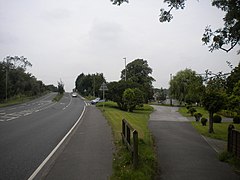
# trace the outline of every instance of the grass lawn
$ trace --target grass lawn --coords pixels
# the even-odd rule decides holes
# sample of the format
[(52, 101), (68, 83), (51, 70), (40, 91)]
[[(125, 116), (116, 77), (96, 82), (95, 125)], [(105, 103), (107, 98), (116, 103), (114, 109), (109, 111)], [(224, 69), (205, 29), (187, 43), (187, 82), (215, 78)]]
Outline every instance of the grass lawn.
[[(228, 127), (230, 124), (234, 124), (233, 123), (230, 122), (214, 123), (214, 133), (208, 133), (209, 126), (209, 122), (208, 121), (207, 126), (202, 126), (201, 122), (192, 121), (191, 123), (196, 130), (201, 134), (208, 137), (222, 140), (227, 141)], [(209, 115), (208, 112), (201, 107), (193, 107), (198, 111), (196, 112), (200, 112), (205, 118), (209, 119)], [(179, 113), (186, 117), (190, 117), (191, 116), (186, 107), (182, 107), (180, 108), (179, 109)], [(240, 126), (239, 124), (235, 124), (234, 125), (236, 129), (240, 130)]]
[[(213, 126), (214, 128), (214, 133), (208, 133), (209, 125), (207, 122), (207, 126), (201, 126), (203, 125), (199, 122), (193, 121), (191, 122), (193, 126), (198, 132), (204, 136), (206, 136), (208, 137), (222, 140), (227, 141), (228, 130), (228, 126), (233, 123), (228, 122), (216, 123), (215, 122)], [(240, 124), (234, 124), (234, 126), (236, 129), (240, 130)]]
[[(207, 118), (208, 120), (209, 116), (209, 113), (202, 107), (194, 107), (197, 111), (198, 112), (202, 114), (204, 118)], [(188, 109), (185, 107), (180, 107), (178, 112), (184, 116), (187, 117), (191, 117), (191, 115), (192, 114), (188, 113)]]
[(24, 103), (32, 100), (37, 97), (32, 96), (34, 97), (24, 96), (17, 96), (12, 98), (11, 98), (7, 100), (7, 102), (0, 103), (0, 107), (4, 107), (14, 105)]
[[(115, 143), (116, 148), (116, 152), (114, 156), (113, 165), (113, 174), (111, 179), (137, 179), (141, 180), (142, 179), (147, 180), (153, 179), (155, 174), (156, 164), (156, 158), (152, 138), (148, 129), (148, 124), (149, 116), (153, 109), (150, 105), (144, 105), (144, 107), (134, 111), (132, 113), (119, 110), (117, 107), (116, 103), (110, 102), (106, 102), (103, 113), (106, 118), (111, 126)], [(138, 131), (139, 143), (139, 164), (137, 169), (134, 169), (131, 161), (131, 157), (130, 153), (122, 143), (121, 138), (121, 122), (123, 118), (127, 120), (132, 126), (134, 128)], [(98, 106), (102, 111), (102, 103), (99, 103)]]

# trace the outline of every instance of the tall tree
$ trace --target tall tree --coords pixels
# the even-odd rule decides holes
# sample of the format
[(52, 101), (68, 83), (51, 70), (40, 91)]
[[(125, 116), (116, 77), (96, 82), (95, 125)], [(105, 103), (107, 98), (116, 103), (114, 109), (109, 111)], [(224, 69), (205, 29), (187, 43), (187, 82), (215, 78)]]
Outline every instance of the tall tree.
[(75, 82), (76, 89), (77, 89), (79, 93), (85, 96), (87, 95), (98, 96), (98, 98), (101, 94), (101, 92), (99, 90), (100, 87), (103, 82), (107, 82), (106, 81), (102, 73), (90, 74), (86, 75), (83, 73), (81, 73), (77, 78)]
[(203, 90), (203, 81), (201, 77), (196, 74), (196, 72), (190, 69), (184, 69), (186, 70), (179, 71), (173, 78), (170, 82), (170, 90), (171, 96), (177, 99), (180, 103), (181, 104), (182, 102), (193, 103), (200, 102), (201, 98), (201, 94)]
[[(141, 59), (137, 59), (127, 64), (126, 69), (126, 77), (127, 81), (134, 82), (139, 84), (143, 87), (141, 89), (145, 94), (145, 102), (153, 97), (153, 91), (152, 82), (156, 80), (154, 78), (149, 75), (152, 74), (152, 69), (148, 66), (148, 62), (145, 60)], [(121, 72), (121, 79), (124, 80), (125, 78), (125, 70), (124, 68)]]
[(226, 104), (226, 99), (227, 99), (225, 91), (225, 80), (220, 76), (216, 76), (214, 77), (209, 79), (203, 95), (203, 105), (205, 109), (209, 112), (209, 133), (213, 133), (214, 132), (213, 123), (213, 115), (222, 109), (223, 109)]
[(239, 62), (238, 66), (233, 69), (230, 75), (227, 79), (226, 86), (227, 84), (227, 93), (230, 94), (232, 93), (234, 88), (237, 82), (238, 83), (240, 80), (240, 64)]
[[(240, 45), (240, 1), (238, 0), (212, 0), (212, 6), (214, 6), (220, 9), (225, 12), (225, 17), (223, 18), (224, 24), (224, 26), (214, 31), (208, 25), (205, 29), (205, 31), (203, 35), (202, 40), (206, 45), (209, 45), (209, 51), (213, 51), (219, 49), (228, 52), (234, 48), (235, 46)], [(162, 22), (169, 22), (173, 19), (173, 15), (171, 14), (172, 10), (177, 9), (183, 9), (185, 8), (185, 4), (187, 0), (163, 0), (163, 2), (168, 4), (169, 9), (167, 10), (166, 10), (162, 8), (160, 10), (160, 16), (159, 21)], [(120, 5), (124, 2), (128, 2), (128, 0), (110, 0), (114, 3), (112, 4)], [(240, 53), (240, 50), (237, 52)]]

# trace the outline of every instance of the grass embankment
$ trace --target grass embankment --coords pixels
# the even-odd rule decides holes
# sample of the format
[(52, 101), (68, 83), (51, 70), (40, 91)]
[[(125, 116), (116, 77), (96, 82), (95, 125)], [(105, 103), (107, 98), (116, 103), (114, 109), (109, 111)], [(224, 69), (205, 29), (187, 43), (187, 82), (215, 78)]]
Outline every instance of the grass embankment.
[[(227, 141), (228, 127), (231, 124), (233, 124), (232, 122), (226, 122), (218, 123), (214, 123), (214, 133), (209, 133), (208, 131), (209, 127), (209, 123), (207, 123), (207, 126), (202, 126), (201, 122), (192, 121), (191, 123), (196, 130), (201, 134), (204, 136), (210, 137), (211, 138), (218, 139), (222, 140)], [(186, 107), (182, 107), (180, 108), (179, 109), (179, 113), (186, 117), (190, 117), (191, 116)], [(209, 113), (201, 107), (195, 107), (196, 110), (202, 114), (205, 118), (209, 119)], [(235, 124), (234, 125), (236, 129), (240, 130), (240, 126), (239, 124)]]
[(27, 102), (32, 100), (40, 96), (30, 96), (18, 95), (20, 96), (16, 96), (8, 99), (7, 101), (0, 103), (0, 107), (3, 107), (15, 105)]
[[(116, 103), (110, 102), (106, 102), (103, 113), (106, 118), (111, 126), (115, 143), (116, 150), (113, 161), (113, 174), (111, 179), (135, 179), (142, 180), (140, 179), (148, 180), (153, 179), (155, 173), (156, 161), (156, 157), (155, 157), (153, 141), (150, 133), (148, 129), (148, 124), (149, 116), (153, 109), (150, 105), (144, 105), (144, 107), (134, 111), (135, 112), (128, 112), (122, 111), (118, 109)], [(121, 122), (123, 118), (127, 120), (132, 126), (134, 128), (138, 131), (139, 143), (139, 164), (137, 169), (134, 169), (131, 160), (131, 154), (122, 143), (121, 138)], [(97, 105), (102, 109), (101, 102)]]
[(53, 100), (51, 101), (56, 102), (60, 101), (64, 94), (60, 94), (58, 93), (53, 99)]

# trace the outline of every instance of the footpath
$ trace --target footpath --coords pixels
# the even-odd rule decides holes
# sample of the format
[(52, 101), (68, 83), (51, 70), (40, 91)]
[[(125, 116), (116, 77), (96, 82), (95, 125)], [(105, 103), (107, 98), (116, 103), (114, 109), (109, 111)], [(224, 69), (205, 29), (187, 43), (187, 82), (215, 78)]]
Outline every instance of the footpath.
[(220, 141), (216, 141), (208, 138), (203, 138), (192, 126), (187, 118), (183, 117), (177, 112), (177, 108), (175, 107), (153, 106), (155, 110), (150, 116), (149, 127), (154, 137), (157, 148), (157, 156), (159, 167), (159, 173), (154, 179), (167, 180), (229, 180), (240, 180), (240, 176), (236, 174), (232, 168), (227, 163), (219, 162), (216, 151), (220, 151), (224, 148), (224, 144)]
[(111, 129), (106, 120), (103, 116), (99, 109), (94, 106), (87, 106), (86, 111), (82, 119), (72, 134), (68, 139), (63, 148), (59, 150), (50, 160), (47, 164), (41, 171), (35, 179), (56, 180), (97, 180), (104, 180), (109, 179), (112, 173), (112, 163), (114, 148)]

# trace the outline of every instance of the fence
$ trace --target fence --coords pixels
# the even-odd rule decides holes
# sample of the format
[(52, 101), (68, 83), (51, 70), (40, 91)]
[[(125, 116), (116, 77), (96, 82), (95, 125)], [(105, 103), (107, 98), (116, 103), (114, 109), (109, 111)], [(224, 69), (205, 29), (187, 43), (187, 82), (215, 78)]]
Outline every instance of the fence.
[[(124, 118), (122, 121), (122, 131), (121, 136), (122, 134), (122, 139), (123, 143), (127, 146), (128, 150), (131, 152), (133, 164), (134, 168), (136, 168), (138, 164), (138, 133)], [(131, 131), (132, 133), (132, 144), (131, 141)]]
[(236, 154), (236, 157), (240, 159), (240, 131), (237, 131), (234, 127), (233, 125), (229, 125), (228, 130), (228, 152), (230, 152), (234, 154), (235, 156)]

